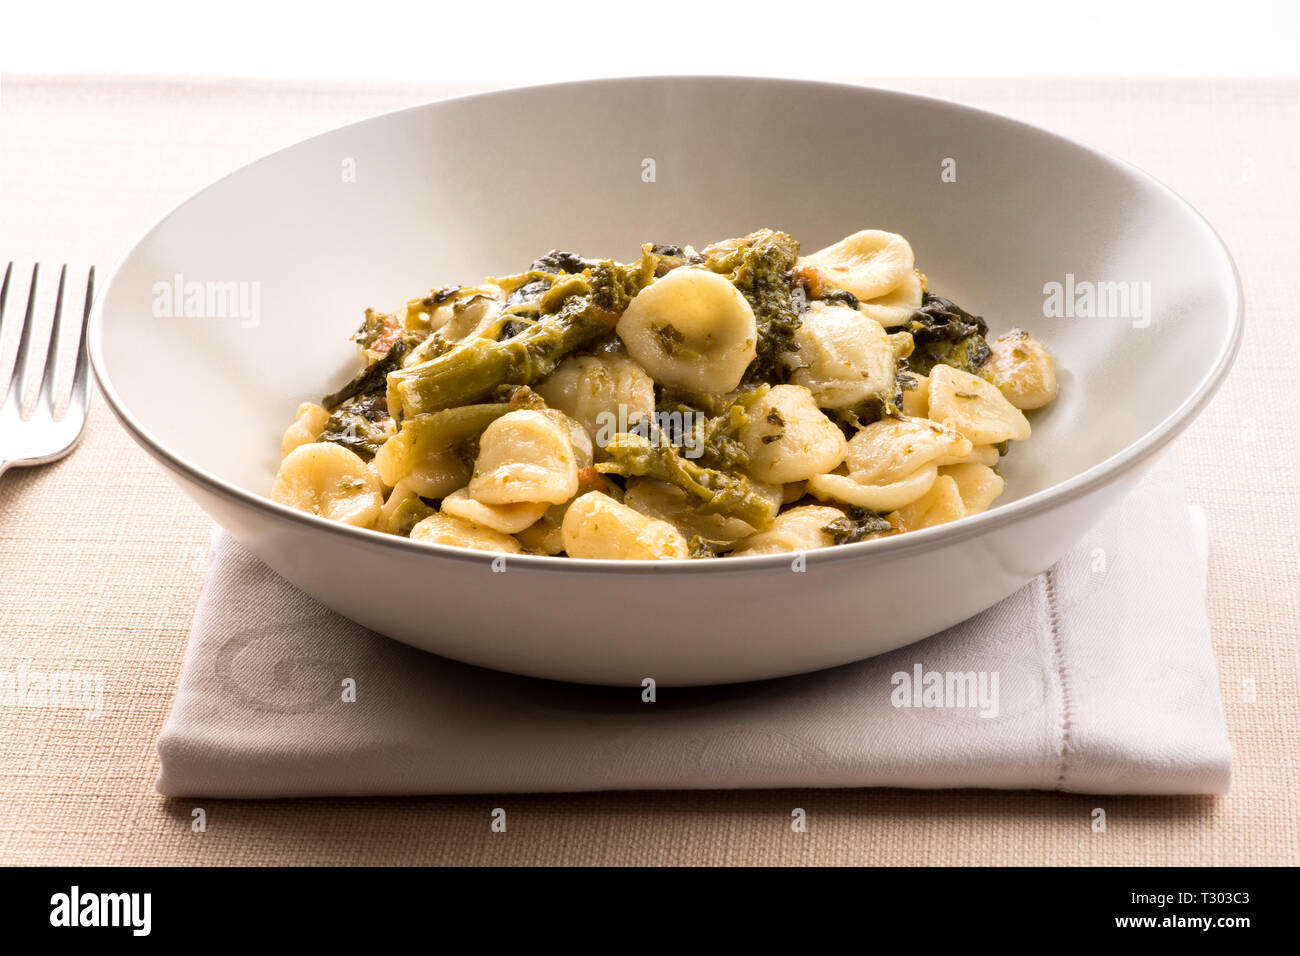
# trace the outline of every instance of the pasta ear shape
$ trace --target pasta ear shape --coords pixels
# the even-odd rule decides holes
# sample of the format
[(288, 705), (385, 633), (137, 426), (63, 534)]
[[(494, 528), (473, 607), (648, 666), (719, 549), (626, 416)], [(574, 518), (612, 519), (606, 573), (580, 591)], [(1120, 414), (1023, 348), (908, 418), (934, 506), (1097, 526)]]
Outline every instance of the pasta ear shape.
[(543, 411), (520, 410), (508, 413), (490, 424), (481, 435), (480, 449), (468, 487), (469, 496), (489, 506), (521, 503), (561, 504), (573, 497), (579, 488), (578, 467), (569, 431), (551, 415)]
[(820, 408), (839, 409), (856, 405), (874, 396), (884, 401), (893, 394), (896, 363), (893, 347), (885, 330), (879, 323), (848, 306), (813, 300), (802, 317), (802, 321), (794, 336), (795, 351), (784, 356), (785, 363), (792, 368), (790, 383), (809, 389)]
[(1004, 489), (1006, 481), (991, 468), (978, 462), (948, 465), (940, 469), (940, 474), (952, 478), (955, 482), (964, 506), (965, 514), (971, 515), (981, 513), (987, 510)]
[(299, 446), (318, 441), (329, 419), (329, 412), (322, 407), (313, 403), (303, 403), (298, 406), (295, 419), (284, 434), (281, 445), (282, 457), (286, 456)]
[(957, 520), (965, 516), (966, 510), (957, 483), (951, 476), (942, 475), (937, 478), (929, 491), (917, 500), (899, 509), (898, 513), (903, 524), (908, 530), (919, 530)]
[(885, 328), (893, 328), (905, 324), (921, 306), (923, 301), (923, 288), (919, 272), (913, 269), (898, 286), (885, 295), (859, 303), (862, 313), (878, 322)]
[(655, 412), (654, 380), (635, 360), (618, 353), (569, 357), (546, 379), (534, 388), (551, 408), (562, 412), (582, 426), (597, 449), (613, 434), (606, 423), (633, 423), (644, 417), (653, 417)]
[(537, 522), (551, 505), (527, 502), (502, 505), (488, 505), (473, 499), (466, 489), (462, 488), (445, 497), (441, 503), (441, 511), (482, 527), (506, 534), (517, 534)]
[(938, 469), (932, 464), (926, 464), (903, 478), (884, 484), (871, 484), (862, 482), (855, 477), (830, 474), (816, 476), (808, 480), (808, 492), (820, 500), (839, 502), (879, 513), (885, 513), (896, 510), (916, 500), (928, 492), (938, 477)]
[(825, 529), (844, 517), (844, 512), (836, 508), (814, 505), (805, 505), (793, 508), (779, 515), (769, 528), (744, 540), (734, 553), (752, 555), (782, 553), (811, 550), (832, 546), (835, 538)]
[(471, 466), (455, 452), (447, 451), (428, 456), (412, 468), (401, 481), (405, 482), (415, 493), (421, 496), (436, 499), (443, 498), (466, 485), (471, 478)]
[(883, 418), (863, 428), (848, 443), (845, 461), (850, 474), (861, 483), (872, 484), (890, 483), (901, 479), (923, 466), (947, 457), (962, 459), (972, 451), (972, 443), (956, 431), (928, 419), (898, 418)]
[(450, 514), (439, 512), (424, 518), (412, 528), (409, 536), (411, 540), (498, 553), (521, 553), (522, 549), (517, 541), (510, 536), (476, 524)]
[(949, 425), (976, 445), (996, 444), (1009, 440), (1023, 440), (1030, 437), (1030, 424), (1021, 411), (1012, 405), (995, 385), (979, 377), (940, 363), (931, 370), (929, 408), (931, 419)]
[(1040, 408), (1050, 403), (1057, 396), (1058, 384), (1051, 355), (1040, 342), (1021, 329), (1014, 329), (997, 338), (991, 345), (991, 357), (986, 367), (993, 382), (1008, 401), (1018, 409), (1029, 410)]
[(776, 486), (803, 480), (831, 471), (843, 461), (846, 445), (844, 433), (821, 412), (809, 389), (796, 385), (777, 385), (750, 405), (746, 411), (748, 422), (739, 429), (739, 437), (749, 458), (748, 472), (755, 480)]
[(701, 268), (679, 267), (642, 289), (629, 304), (615, 328), (630, 354), (656, 382), (700, 393), (725, 393), (737, 387), (757, 353), (757, 327), (754, 313), (745, 298), (727, 278)]
[(690, 557), (686, 539), (669, 522), (650, 518), (598, 491), (591, 491), (572, 502), (565, 514), (561, 529), (565, 553), (577, 558), (626, 560), (651, 560), (684, 559)]
[(813, 266), (835, 287), (849, 292), (864, 302), (886, 296), (905, 283), (914, 271), (914, 253), (906, 239), (896, 234), (878, 230), (862, 230), (801, 259), (798, 264)]
[(379, 479), (373, 468), (349, 449), (331, 442), (314, 442), (298, 446), (285, 457), (278, 471), (272, 490), (272, 498), (277, 502), (336, 521), (361, 527), (373, 527), (384, 503)]

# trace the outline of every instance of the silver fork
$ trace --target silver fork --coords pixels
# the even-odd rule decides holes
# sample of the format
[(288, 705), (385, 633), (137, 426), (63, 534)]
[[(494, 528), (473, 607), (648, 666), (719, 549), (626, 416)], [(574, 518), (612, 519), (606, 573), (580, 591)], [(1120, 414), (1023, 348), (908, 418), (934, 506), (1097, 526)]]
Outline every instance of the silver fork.
[[(78, 344), (70, 399), (64, 415), (56, 419), (55, 373), (63, 350), (61, 343), (67, 266), (61, 268), (54, 314), (38, 398), (28, 418), (24, 420), (22, 413), (23, 396), (34, 373), (33, 340), (39, 275), (39, 263), (33, 269), (27, 304), (21, 320), (21, 337), (10, 380), (0, 385), (7, 393), (0, 396), (0, 475), (10, 466), (32, 466), (51, 462), (69, 454), (82, 434), (89, 404), (86, 328), (94, 292), (94, 268), (90, 269), (77, 337)], [(0, 292), (0, 344), (9, 315), (7, 308), (13, 268), (12, 261), (6, 269)]]

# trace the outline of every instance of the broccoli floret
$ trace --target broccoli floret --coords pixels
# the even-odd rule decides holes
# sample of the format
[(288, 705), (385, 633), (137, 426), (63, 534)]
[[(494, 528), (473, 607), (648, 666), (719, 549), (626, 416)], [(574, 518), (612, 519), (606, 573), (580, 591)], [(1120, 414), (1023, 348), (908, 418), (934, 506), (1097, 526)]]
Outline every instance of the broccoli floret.
[(622, 314), (635, 296), (654, 279), (656, 261), (654, 255), (646, 254), (634, 264), (624, 265), (610, 261), (603, 261), (593, 266), (588, 279), (593, 304), (612, 313)]
[(723, 245), (706, 259), (706, 266), (712, 271), (724, 275), (733, 282), (749, 303), (755, 315), (758, 337), (756, 345), (757, 356), (746, 371), (743, 383), (752, 385), (764, 381), (785, 381), (785, 371), (781, 356), (796, 349), (794, 336), (802, 322), (792, 292), (792, 271), (798, 259), (799, 243), (786, 233), (763, 229), (748, 236), (735, 245)]
[[(723, 471), (744, 470), (749, 464), (749, 456), (739, 438), (739, 429), (749, 422), (747, 408), (769, 391), (771, 386), (765, 384), (742, 392), (727, 400), (718, 402), (707, 409), (698, 408), (703, 399), (664, 389), (656, 408), (659, 413), (679, 413), (684, 421), (693, 422), (692, 448), (700, 450), (695, 459), (702, 466)], [(685, 441), (679, 436), (669, 436), (675, 445), (684, 445)]]

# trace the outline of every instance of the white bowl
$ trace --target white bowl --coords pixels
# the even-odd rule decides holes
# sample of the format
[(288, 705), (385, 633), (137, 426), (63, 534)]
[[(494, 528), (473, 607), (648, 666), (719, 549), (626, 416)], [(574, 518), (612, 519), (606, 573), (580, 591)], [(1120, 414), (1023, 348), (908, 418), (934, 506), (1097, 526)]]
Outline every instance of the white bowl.
[[(216, 182), (166, 216), (120, 262), (97, 301), (89, 335), (95, 374), (120, 420), (196, 502), (271, 567), (325, 604), (382, 634), (451, 658), (522, 674), (591, 683), (688, 685), (768, 678), (846, 663), (916, 641), (991, 606), (1052, 564), (1114, 504), (1205, 404), (1231, 364), (1242, 326), (1241, 293), (1233, 262), (1210, 226), (1174, 193), (1130, 165), (1034, 127), (948, 102), (854, 86), (766, 79), (677, 77), (620, 79), (519, 89), (440, 101), (353, 124), (272, 154)], [(279, 439), (300, 400), (317, 400), (354, 372), (353, 332), (366, 305), (390, 309), (432, 286), (516, 271), (553, 246), (628, 260), (644, 241), (702, 243), (763, 227), (783, 228), (813, 250), (864, 227), (904, 233), (934, 290), (987, 319), (995, 333), (1020, 325), (1050, 345), (1061, 373), (1061, 397), (1032, 419), (1034, 435), (1003, 460), (1008, 490), (991, 511), (947, 526), (809, 553), (801, 573), (785, 555), (655, 564), (511, 556), (504, 574), (492, 571), (492, 555), (423, 544), (337, 524), (275, 504), (266, 497), (277, 466)], [(1151, 316), (1045, 318), (1045, 285), (1119, 280), (1150, 284)], [(224, 318), (167, 317), (163, 285), (183, 281), (247, 283), (261, 307)]]

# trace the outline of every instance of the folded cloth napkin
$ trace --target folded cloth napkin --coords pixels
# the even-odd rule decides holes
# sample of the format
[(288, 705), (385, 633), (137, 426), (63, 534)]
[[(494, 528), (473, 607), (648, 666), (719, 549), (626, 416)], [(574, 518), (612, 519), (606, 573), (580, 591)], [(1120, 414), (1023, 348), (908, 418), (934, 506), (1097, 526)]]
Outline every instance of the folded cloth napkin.
[(655, 690), (581, 686), (513, 676), (457, 663), (385, 639), (337, 615), (292, 587), (223, 533), (217, 536), (175, 703), (158, 743), (163, 765), (157, 789), (168, 796), (265, 797), (672, 788), (859, 787), (867, 786), (1029, 788), (1104, 793), (1224, 793), (1229, 786), (1231, 761), (1206, 615), (1204, 524), (1189, 513), (1176, 460), (1166, 456), (1106, 521), (1052, 568), (994, 608), (922, 642), (864, 661), (808, 675), (732, 686)]

